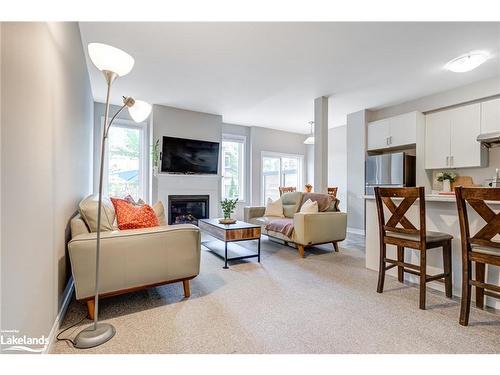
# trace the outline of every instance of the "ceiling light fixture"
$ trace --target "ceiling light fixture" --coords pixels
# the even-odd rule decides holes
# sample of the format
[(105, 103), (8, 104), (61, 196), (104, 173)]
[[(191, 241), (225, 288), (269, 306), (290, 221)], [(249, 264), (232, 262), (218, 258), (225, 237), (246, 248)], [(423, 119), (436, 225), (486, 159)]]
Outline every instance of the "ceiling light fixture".
[(460, 56), (450, 61), (445, 65), (445, 69), (449, 70), (453, 72), (467, 72), (472, 70), (476, 68), (482, 64), (490, 58), (490, 54), (485, 51), (473, 51), (466, 54)]
[(305, 142), (304, 140), (304, 144), (311, 145), (315, 143), (315, 139), (313, 131), (313, 127), (314, 121), (310, 121), (309, 123), (310, 127), (310, 134), (308, 138), (306, 138)]

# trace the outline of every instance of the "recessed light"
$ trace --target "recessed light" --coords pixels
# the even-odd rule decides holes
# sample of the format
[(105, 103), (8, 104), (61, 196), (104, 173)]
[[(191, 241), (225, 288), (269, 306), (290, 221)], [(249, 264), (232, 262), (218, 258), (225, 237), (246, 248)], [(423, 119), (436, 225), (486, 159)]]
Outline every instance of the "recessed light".
[(490, 54), (485, 51), (473, 51), (466, 54), (460, 56), (450, 61), (445, 65), (445, 69), (449, 70), (453, 72), (465, 72), (470, 71), (476, 68), (482, 64), (490, 58)]

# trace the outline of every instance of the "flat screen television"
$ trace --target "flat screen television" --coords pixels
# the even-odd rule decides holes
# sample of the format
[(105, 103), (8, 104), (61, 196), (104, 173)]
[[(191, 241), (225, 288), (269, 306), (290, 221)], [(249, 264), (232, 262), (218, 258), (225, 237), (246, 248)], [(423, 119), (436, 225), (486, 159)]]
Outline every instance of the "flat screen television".
[(218, 174), (219, 149), (219, 143), (215, 142), (204, 141), (189, 139), (178, 138), (163, 136), (162, 150), (161, 171), (168, 173), (191, 174)]

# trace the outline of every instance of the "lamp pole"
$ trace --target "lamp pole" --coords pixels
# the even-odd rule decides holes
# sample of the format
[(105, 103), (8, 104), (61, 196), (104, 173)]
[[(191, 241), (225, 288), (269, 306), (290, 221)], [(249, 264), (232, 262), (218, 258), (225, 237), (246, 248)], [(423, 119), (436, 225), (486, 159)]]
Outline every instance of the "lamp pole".
[[(96, 268), (94, 306), (94, 325), (82, 331), (75, 337), (75, 347), (80, 348), (89, 348), (101, 345), (109, 340), (115, 335), (116, 331), (114, 327), (108, 323), (104, 323), (98, 324), (99, 292), (99, 275), (100, 253), (101, 221), (102, 199), (104, 168), (104, 159), (107, 135), (111, 121), (108, 125), (111, 85), (117, 77), (116, 73), (109, 71), (103, 71), (107, 84), (107, 91), (105, 109), (105, 119), (104, 123), (101, 147), (98, 195), (97, 227), (96, 238)], [(115, 115), (113, 119), (117, 116)]]

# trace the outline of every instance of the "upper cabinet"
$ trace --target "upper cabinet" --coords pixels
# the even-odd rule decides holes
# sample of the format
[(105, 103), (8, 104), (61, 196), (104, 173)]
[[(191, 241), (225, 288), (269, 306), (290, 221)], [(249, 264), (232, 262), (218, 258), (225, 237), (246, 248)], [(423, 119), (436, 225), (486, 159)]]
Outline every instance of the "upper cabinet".
[(425, 169), (457, 168), (478, 167), (484, 166), (487, 161), (487, 153), (476, 139), (481, 132), (481, 103), (472, 104), (426, 115), (425, 148)]
[(500, 132), (500, 98), (492, 100), (486, 101), (481, 103), (481, 133), (483, 134), (496, 132)]
[(417, 118), (420, 112), (412, 112), (381, 120), (370, 122), (367, 129), (367, 145), (368, 150), (382, 150), (380, 149), (399, 147), (414, 144), (416, 143), (416, 136)]
[(368, 124), (367, 136), (368, 150), (379, 149), (389, 147), (389, 137), (390, 133), (389, 126), (389, 122), (386, 118), (382, 120), (379, 120)]

